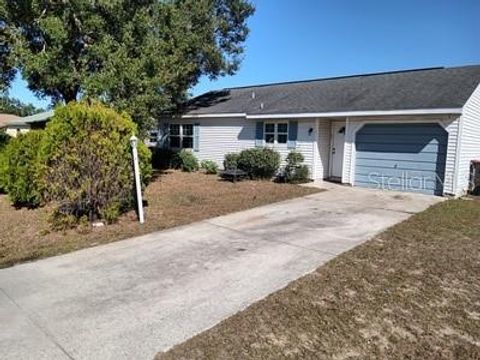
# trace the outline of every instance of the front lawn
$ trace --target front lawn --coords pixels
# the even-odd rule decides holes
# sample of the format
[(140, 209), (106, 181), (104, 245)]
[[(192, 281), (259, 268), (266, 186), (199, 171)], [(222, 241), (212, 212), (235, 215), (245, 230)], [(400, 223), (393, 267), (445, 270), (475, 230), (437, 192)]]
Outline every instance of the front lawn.
[(393, 227), (374, 239), (336, 258), (320, 268), (214, 327), (165, 353), (157, 355), (156, 360), (179, 359), (430, 359), (480, 359), (480, 200), (452, 200), (438, 204), (398, 225)]
[(198, 173), (185, 173), (177, 171), (169, 171), (158, 176), (148, 187), (144, 196), (149, 205), (145, 209), (146, 223), (140, 226), (133, 211), (121, 217), (117, 224), (92, 229), (90, 226), (64, 232), (53, 232), (49, 230), (47, 209), (41, 208), (32, 210), (24, 209), (15, 210), (5, 195), (0, 195), (0, 267), (5, 267), (20, 262), (62, 253), (160, 230), (262, 205), (318, 192), (318, 189), (286, 184), (277, 184), (265, 181), (247, 181), (234, 184), (222, 181), (217, 176)]

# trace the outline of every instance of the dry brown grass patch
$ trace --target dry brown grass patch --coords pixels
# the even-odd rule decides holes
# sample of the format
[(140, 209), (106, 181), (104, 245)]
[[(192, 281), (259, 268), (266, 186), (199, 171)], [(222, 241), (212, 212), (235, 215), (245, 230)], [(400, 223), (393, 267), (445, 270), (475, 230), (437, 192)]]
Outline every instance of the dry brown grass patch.
[(313, 273), (302, 278), (207, 331), (174, 348), (165, 354), (159, 354), (156, 360), (179, 359), (422, 359), (480, 359), (480, 201), (451, 200), (437, 205), (388, 230), (376, 238), (336, 258)]
[(247, 181), (234, 184), (222, 181), (216, 176), (199, 173), (183, 173), (175, 170), (160, 174), (147, 188), (145, 196), (148, 205), (145, 209), (146, 222), (143, 226), (139, 225), (134, 212), (127, 213), (115, 224), (99, 228), (85, 227), (63, 232), (50, 232), (48, 222), (49, 208), (14, 210), (5, 195), (0, 195), (0, 267), (5, 267), (20, 262), (68, 252), (87, 247), (118, 240), (197, 221), (274, 202), (285, 200), (318, 192), (317, 189), (285, 184), (277, 184), (265, 181)]

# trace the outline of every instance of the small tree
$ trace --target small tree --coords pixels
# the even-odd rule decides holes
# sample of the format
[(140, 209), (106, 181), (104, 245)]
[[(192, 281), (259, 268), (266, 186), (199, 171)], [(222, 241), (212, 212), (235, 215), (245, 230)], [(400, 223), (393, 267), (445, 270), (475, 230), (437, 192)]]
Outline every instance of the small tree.
[[(110, 222), (115, 220), (120, 213), (133, 206), (133, 197), (134, 179), (132, 171), (132, 158), (129, 137), (137, 131), (136, 126), (127, 114), (120, 114), (98, 103), (89, 104), (71, 102), (67, 106), (57, 108), (54, 116), (48, 124), (41, 152), (42, 168), (41, 166), (42, 188), (45, 198), (59, 203), (55, 219), (62, 224), (62, 216), (73, 219), (87, 217), (91, 221), (102, 218)], [(151, 176), (151, 154), (145, 144), (139, 142), (138, 147), (143, 184), (147, 184)]]

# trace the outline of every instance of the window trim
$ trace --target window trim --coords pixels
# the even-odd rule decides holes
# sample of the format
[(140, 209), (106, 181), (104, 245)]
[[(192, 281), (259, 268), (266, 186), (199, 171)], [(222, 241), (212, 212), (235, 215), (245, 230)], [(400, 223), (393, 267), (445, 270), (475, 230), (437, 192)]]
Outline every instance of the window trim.
[[(169, 130), (168, 128), (169, 136), (168, 134), (169, 140), (170, 148), (175, 150), (179, 150), (183, 149), (192, 150), (194, 149), (194, 140), (195, 142), (194, 135), (195, 137), (194, 130), (194, 124), (192, 123), (170, 123), (169, 126)], [(175, 147), (171, 146), (171, 136), (179, 138), (179, 147)], [(192, 146), (190, 147), (183, 147), (183, 139), (185, 138), (191, 138), (192, 140), (191, 142)], [(171, 135), (171, 126), (179, 126), (179, 134), (177, 135)], [(192, 131), (191, 135), (184, 135), (184, 126), (190, 126), (192, 127)]]
[[(266, 146), (283, 146), (288, 144), (289, 126), (290, 126), (289, 121), (265, 121), (264, 123), (263, 134), (263, 140)], [(285, 132), (279, 132), (278, 129), (278, 125), (281, 124), (285, 124), (287, 127)], [(278, 140), (278, 136), (281, 135), (285, 135), (286, 137), (286, 142), (279, 143)], [(267, 134), (272, 135), (273, 133), (274, 138), (274, 142), (267, 142), (266, 137), (267, 139)], [(273, 132), (267, 131), (267, 125), (271, 124), (275, 125), (274, 126), (274, 130)]]

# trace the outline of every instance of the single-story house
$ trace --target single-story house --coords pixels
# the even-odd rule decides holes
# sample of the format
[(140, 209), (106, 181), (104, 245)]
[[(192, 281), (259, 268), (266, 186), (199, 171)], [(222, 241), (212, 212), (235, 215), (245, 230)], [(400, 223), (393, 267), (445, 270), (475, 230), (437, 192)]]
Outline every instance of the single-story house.
[(214, 160), (221, 166), (225, 154), (255, 147), (270, 147), (279, 151), (284, 158), (293, 149), (303, 154), (313, 180), (329, 179), (356, 186), (419, 192), (440, 195), (462, 195), (469, 187), (470, 162), (480, 157), (480, 65), (458, 67), (410, 70), (233, 88), (210, 92), (192, 99), (180, 114), (160, 121), (158, 131), (159, 146), (176, 149), (185, 148), (192, 149), (200, 160)]
[(53, 116), (54, 112), (53, 110), (39, 113), (30, 116), (24, 117), (12, 117), (4, 124), (5, 132), (12, 137), (16, 137), (18, 134), (27, 132), (32, 129), (41, 129), (45, 128), (47, 121)]
[(17, 120), (21, 118), (18, 116), (13, 114), (1, 113), (0, 114), (0, 129), (7, 129), (10, 123), (10, 122), (15, 121), (19, 121)]

